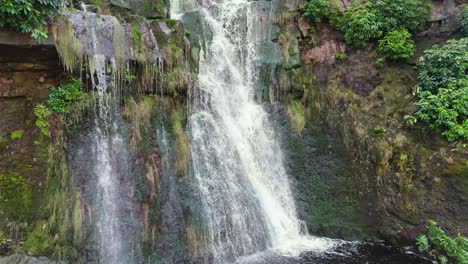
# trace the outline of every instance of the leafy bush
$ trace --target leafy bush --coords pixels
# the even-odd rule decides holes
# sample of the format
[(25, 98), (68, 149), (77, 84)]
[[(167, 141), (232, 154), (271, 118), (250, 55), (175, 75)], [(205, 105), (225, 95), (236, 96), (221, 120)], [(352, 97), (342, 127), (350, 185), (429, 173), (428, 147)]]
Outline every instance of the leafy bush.
[(443, 134), (449, 141), (464, 140), (468, 140), (468, 77), (467, 73), (468, 69), (468, 38), (464, 38), (459, 40), (449, 40), (446, 45), (441, 47), (436, 46), (429, 50), (425, 51), (424, 56), (420, 59), (419, 68), (419, 85), (416, 91), (417, 105), (416, 117), (429, 124), (431, 128), (442, 128)]
[(404, 28), (393, 30), (387, 33), (383, 39), (379, 40), (379, 46), (378, 51), (382, 53), (386, 54), (392, 59), (397, 60), (402, 59), (406, 59), (410, 58), (413, 54), (414, 47), (414, 43), (408, 30)]
[(466, 4), (461, 7), (460, 19), (461, 29), (462, 33), (466, 36), (468, 36), (468, 4)]
[(344, 12), (342, 22), (340, 28), (343, 32), (345, 36), (345, 41), (350, 44), (361, 46), (365, 45), (369, 40), (380, 38), (383, 34), (399, 28), (407, 29), (407, 31), (415, 31), (423, 29), (430, 16), (430, 2), (427, 0), (370, 0), (364, 3), (359, 2)]
[(382, 23), (382, 30), (386, 32), (402, 27), (407, 29), (410, 31), (415, 31), (424, 29), (426, 22), (431, 18), (431, 1), (427, 0), (370, 0), (371, 6), (371, 10), (373, 10), (379, 18)]
[(448, 263), (450, 261), (461, 263), (468, 263), (468, 239), (460, 235), (459, 235), (454, 239), (446, 235), (445, 231), (440, 228), (436, 222), (432, 220), (428, 220), (427, 235), (421, 234), (417, 239), (416, 243), (420, 252), (427, 253), (438, 260), (442, 264)]
[(72, 79), (72, 82), (58, 87), (52, 90), (47, 101), (48, 104), (53, 111), (59, 113), (69, 113), (69, 106), (72, 102), (83, 99), (85, 95), (85, 93), (81, 91), (81, 81), (78, 79)]
[(420, 58), (419, 65), (419, 83), (423, 91), (430, 91), (436, 93), (438, 88), (445, 87), (450, 83), (458, 79), (466, 77), (468, 66), (468, 38), (464, 38), (459, 40), (449, 40), (445, 46), (436, 46), (424, 52), (424, 56)]
[(68, 113), (70, 109), (69, 108), (71, 103), (83, 99), (85, 96), (87, 94), (81, 91), (81, 81), (78, 79), (73, 79), (70, 83), (62, 85), (57, 88), (53, 89), (49, 95), (47, 102), (48, 103), (48, 107), (42, 104), (38, 104), (34, 109), (34, 114), (37, 119), (36, 124), (39, 129), (44, 136), (49, 136), (49, 130), (50, 126), (48, 122), (48, 118), (54, 113)]
[(418, 108), (416, 114), (420, 120), (429, 124), (431, 128), (442, 128), (443, 132), (442, 133), (450, 142), (458, 140), (468, 140), (468, 78), (451, 83), (445, 88), (440, 88), (437, 93), (433, 93), (430, 91), (423, 91), (418, 88), (417, 95), (418, 101), (416, 104)]
[(366, 44), (370, 39), (379, 38), (382, 34), (382, 21), (380, 21), (378, 16), (372, 11), (372, 7), (371, 2), (367, 2), (367, 3), (349, 8), (345, 13), (343, 18), (343, 22), (341, 26), (346, 42), (358, 46), (362, 46)]
[(305, 7), (305, 11), (303, 15), (304, 16), (317, 23), (319, 22), (324, 18), (329, 16), (330, 12), (330, 1), (328, 0), (311, 0)]
[(32, 33), (32, 36), (39, 39), (48, 38), (45, 29), (43, 28), (46, 24), (46, 18), (53, 16), (60, 6), (62, 1), (60, 0), (2, 0), (0, 3), (0, 28), (12, 28), (12, 29), (27, 33)]

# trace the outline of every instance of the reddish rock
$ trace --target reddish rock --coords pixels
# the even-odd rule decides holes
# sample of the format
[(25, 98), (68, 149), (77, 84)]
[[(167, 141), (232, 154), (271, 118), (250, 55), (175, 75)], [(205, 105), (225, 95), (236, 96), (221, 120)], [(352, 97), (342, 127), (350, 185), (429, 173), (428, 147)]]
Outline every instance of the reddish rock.
[(301, 33), (302, 37), (306, 37), (310, 36), (310, 32), (309, 31), (311, 27), (311, 26), (304, 17), (300, 17), (298, 21), (298, 27)]
[(345, 44), (340, 42), (328, 40), (322, 42), (320, 46), (304, 51), (301, 55), (303, 62), (307, 64), (312, 63), (322, 63), (333, 64), (336, 59), (336, 53), (345, 51)]

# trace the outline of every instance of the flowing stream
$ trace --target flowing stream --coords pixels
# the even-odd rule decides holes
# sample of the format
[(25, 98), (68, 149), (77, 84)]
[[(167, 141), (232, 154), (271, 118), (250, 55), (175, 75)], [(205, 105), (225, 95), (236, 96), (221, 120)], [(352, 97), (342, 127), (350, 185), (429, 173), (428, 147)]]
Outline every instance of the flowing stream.
[(257, 7), (260, 2), (244, 0), (199, 1), (198, 9), (204, 22), (206, 49), (201, 57), (198, 88), (193, 93), (193, 102), (189, 120), (194, 173), (202, 201), (205, 221), (209, 232), (208, 244), (215, 263), (223, 263), (234, 262), (241, 257), (268, 250), (285, 255), (298, 255), (305, 250), (314, 251), (322, 251), (333, 247), (333, 241), (309, 236), (303, 223), (298, 218), (287, 174), (283, 164), (282, 152), (265, 109), (255, 100), (256, 86), (258, 82), (258, 35), (261, 31), (258, 21)]

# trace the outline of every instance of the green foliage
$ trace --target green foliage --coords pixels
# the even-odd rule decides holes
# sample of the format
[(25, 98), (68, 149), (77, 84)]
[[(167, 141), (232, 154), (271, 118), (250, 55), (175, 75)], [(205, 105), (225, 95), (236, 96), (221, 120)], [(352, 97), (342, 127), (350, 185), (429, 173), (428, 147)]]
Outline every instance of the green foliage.
[(377, 134), (381, 134), (386, 132), (386, 130), (385, 126), (381, 125), (376, 125), (378, 126), (373, 127), (373, 132)]
[(136, 23), (133, 25), (133, 29), (132, 31), (133, 35), (133, 39), (135, 46), (135, 47), (137, 50), (137, 52), (142, 52), (143, 47), (142, 38), (142, 34), (140, 30), (140, 27), (138, 23)]
[(415, 116), (411, 115), (405, 115), (404, 118), (405, 123), (410, 126), (412, 126), (416, 124), (417, 122), (417, 118)]
[(421, 235), (417, 238), (417, 242), (418, 248), (421, 252), (426, 253), (437, 259), (441, 264), (450, 262), (448, 261), (459, 263), (468, 263), (468, 239), (460, 235), (459, 235), (454, 239), (446, 235), (445, 231), (440, 228), (437, 223), (433, 220), (428, 220), (427, 231), (427, 235)]
[(379, 46), (378, 51), (389, 56), (389, 58), (396, 60), (402, 59), (406, 59), (410, 58), (413, 54), (414, 48), (414, 43), (408, 30), (404, 28), (398, 28), (400, 29), (393, 30), (388, 32), (383, 39), (379, 40)]
[(468, 140), (468, 94), (467, 77), (464, 80), (451, 83), (445, 88), (440, 88), (436, 94), (430, 91), (425, 91), (418, 89), (416, 94), (418, 99), (417, 105), (418, 109), (416, 113), (419, 119), (429, 124), (432, 129), (440, 128), (443, 130), (442, 135), (444, 135), (449, 142), (460, 140)]
[(426, 23), (431, 17), (431, 0), (370, 0), (371, 6), (371, 10), (373, 10), (382, 22), (382, 31), (387, 32), (402, 27), (407, 29), (410, 31), (415, 31), (424, 29)]
[(304, 9), (305, 11), (303, 15), (304, 16), (317, 23), (321, 22), (322, 19), (329, 16), (330, 12), (330, 1), (328, 0), (311, 0), (305, 7)]
[(0, 3), (0, 28), (12, 28), (12, 29), (27, 33), (32, 33), (32, 36), (39, 39), (47, 38), (47, 34), (43, 27), (46, 25), (46, 17), (52, 17), (59, 8), (61, 4), (62, 0), (2, 0)]
[(34, 115), (35, 115), (37, 119), (36, 124), (39, 129), (44, 136), (49, 136), (49, 126), (50, 128), (47, 118), (52, 114), (51, 110), (44, 105), (42, 104), (38, 104), (34, 109)]
[(23, 137), (24, 131), (22, 130), (14, 130), (16, 131), (12, 131), (10, 136), (12, 140), (21, 139)]
[(340, 27), (345, 36), (345, 41), (350, 44), (361, 46), (365, 45), (369, 40), (380, 38), (383, 34), (399, 28), (403, 28), (409, 31), (414, 31), (423, 29), (430, 16), (430, 5), (428, 0), (370, 0), (364, 3), (358, 2), (344, 12)]
[(466, 4), (461, 7), (461, 10), (459, 18), (460, 18), (461, 30), (464, 35), (468, 37), (468, 4)]
[(53, 89), (48, 98), (47, 102), (49, 106), (54, 112), (61, 113), (68, 113), (70, 104), (75, 101), (81, 100), (85, 97), (85, 93), (81, 91), (81, 81), (78, 79), (73, 79), (70, 83), (60, 86), (57, 88)]
[(335, 56), (336, 59), (340, 60), (344, 60), (348, 57), (346, 53), (342, 52), (337, 52)]
[(385, 58), (378, 58), (376, 61), (376, 65), (380, 67), (383, 67), (385, 64)]
[(417, 107), (416, 117), (429, 124), (431, 128), (438, 128), (442, 129), (442, 133), (449, 141), (468, 140), (468, 75), (466, 74), (468, 69), (468, 38), (457, 40), (449, 40), (446, 45), (441, 47), (436, 46), (429, 50), (425, 51), (424, 55), (420, 60), (419, 67), (419, 85), (416, 91)]
[(462, 78), (466, 78), (466, 74), (468, 67), (468, 38), (464, 38), (459, 40), (449, 40), (445, 46), (435, 46), (431, 49), (425, 51), (423, 56), (420, 59), (418, 67), (419, 69), (419, 79), (420, 87), (425, 91), (437, 92), (437, 89), (443, 87), (447, 87), (449, 83)]
[(357, 46), (362, 46), (366, 44), (370, 39), (379, 38), (382, 34), (383, 23), (377, 15), (372, 10), (372, 6), (371, 2), (366, 2), (365, 4), (354, 6), (350, 8), (344, 13), (343, 22), (341, 28), (344, 34), (346, 42)]

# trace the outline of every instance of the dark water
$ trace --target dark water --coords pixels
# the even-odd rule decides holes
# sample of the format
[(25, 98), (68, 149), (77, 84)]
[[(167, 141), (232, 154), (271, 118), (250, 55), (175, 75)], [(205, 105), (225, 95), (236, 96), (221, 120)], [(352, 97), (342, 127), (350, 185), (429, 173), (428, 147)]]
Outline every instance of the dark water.
[(431, 264), (435, 262), (415, 253), (409, 249), (400, 248), (396, 248), (377, 243), (346, 243), (339, 246), (332, 251), (315, 254), (313, 252), (305, 253), (298, 257), (289, 257), (279, 256), (272, 253), (266, 252), (246, 257), (235, 263), (238, 264)]

